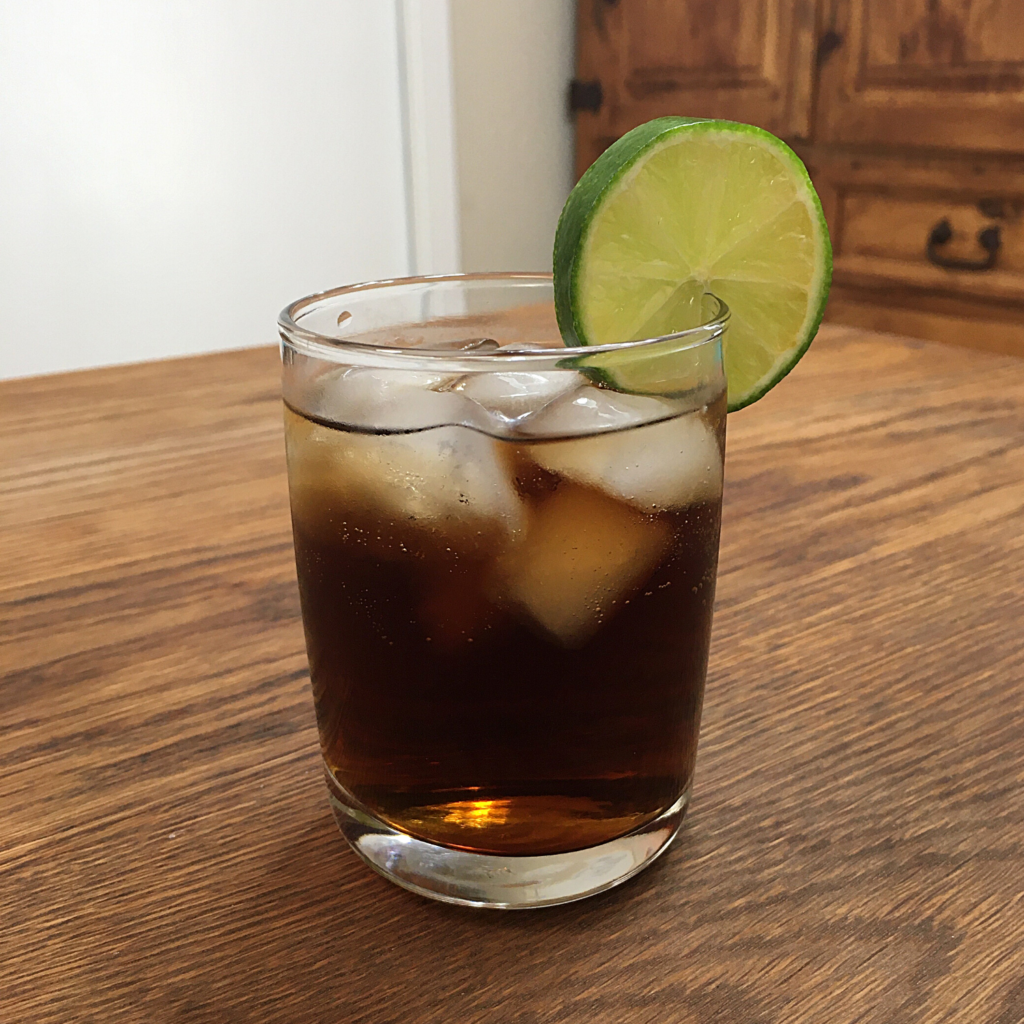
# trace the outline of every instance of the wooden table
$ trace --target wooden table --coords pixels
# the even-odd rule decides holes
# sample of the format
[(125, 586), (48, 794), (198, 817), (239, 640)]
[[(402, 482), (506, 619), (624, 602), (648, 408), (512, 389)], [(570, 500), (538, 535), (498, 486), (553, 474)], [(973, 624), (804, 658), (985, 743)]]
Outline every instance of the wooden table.
[(331, 818), (322, 781), (297, 602), (286, 501), (276, 352), (269, 349), (5, 383), (0, 388), (0, 1022), (463, 1022), (658, 1024), (1020, 1024), (1024, 1007), (1024, 361), (828, 327), (796, 372), (766, 400), (731, 419), (721, 577), (695, 801), (675, 847), (651, 869), (617, 891), (561, 909), (509, 914), (466, 911), (429, 902), (383, 882), (348, 852)]

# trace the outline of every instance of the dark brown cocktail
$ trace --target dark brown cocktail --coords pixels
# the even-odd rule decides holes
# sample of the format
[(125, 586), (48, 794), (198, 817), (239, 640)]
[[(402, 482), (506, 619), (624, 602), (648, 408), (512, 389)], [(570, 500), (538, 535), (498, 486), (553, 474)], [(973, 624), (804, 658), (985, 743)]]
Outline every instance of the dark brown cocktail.
[[(625, 834), (665, 812), (688, 789), (693, 771), (712, 615), (720, 516), (718, 488), (686, 494), (677, 505), (649, 508), (559, 472), (558, 466), (589, 463), (587, 448), (608, 444), (608, 435), (526, 443), (457, 436), (470, 428), (443, 428), (411, 435), (371, 435), (317, 424), (288, 411), (288, 444), (301, 465), (304, 446), (316, 450), (310, 466), (293, 503), (294, 534), (304, 622), (324, 758), (334, 781), (380, 819), (418, 838), (483, 853), (559, 853), (595, 846)], [(491, 521), (459, 520), (455, 495), (449, 529), (404, 514), (388, 502), (347, 500), (343, 473), (331, 468), (365, 457), (387, 472), (392, 450), (401, 464), (411, 443), (436, 452), (454, 430), (457, 444), (492, 451), (496, 512)], [(631, 428), (629, 442), (643, 451), (645, 431), (721, 437), (725, 409), (721, 400), (686, 423)]]
[(558, 342), (549, 303), (485, 315), (438, 317), (419, 327), (379, 331), (338, 350), (307, 351), (286, 336), (285, 425), (298, 582), (322, 750), (334, 812), (352, 846), (376, 869), (412, 889), (456, 902), (529, 907), (577, 897), (629, 877), (667, 845), (683, 817), (693, 775), (711, 628), (719, 537), (726, 403), (720, 356), (721, 324), (690, 340), (650, 343), (644, 364), (634, 367), (627, 352), (567, 357)]

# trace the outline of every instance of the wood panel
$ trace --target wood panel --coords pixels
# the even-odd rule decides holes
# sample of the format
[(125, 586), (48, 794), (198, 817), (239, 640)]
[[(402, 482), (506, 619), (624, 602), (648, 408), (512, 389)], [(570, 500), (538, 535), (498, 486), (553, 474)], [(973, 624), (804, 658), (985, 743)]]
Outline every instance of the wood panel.
[(619, 4), (601, 0), (581, 0), (578, 9), (578, 79), (601, 82), (603, 101), (602, 111), (580, 114), (577, 127), (579, 174), (613, 139), (646, 120), (670, 114), (727, 118), (755, 123), (785, 137), (804, 137), (810, 131), (815, 19), (815, 0), (625, 0)]
[(953, 236), (938, 252), (939, 257), (975, 262), (987, 252), (978, 246), (977, 237), (981, 231), (994, 227), (999, 229), (1001, 242), (994, 267), (989, 272), (956, 272), (957, 279), (974, 282), (981, 286), (995, 276), (1006, 277), (1006, 293), (1024, 296), (1024, 201), (1005, 200), (996, 208), (998, 212), (986, 211), (977, 198), (969, 195), (922, 195), (850, 190), (845, 195), (841, 214), (843, 255), (896, 260), (950, 276), (952, 272), (936, 266), (927, 257), (927, 241), (936, 224), (946, 219), (952, 226)]
[[(833, 321), (1024, 355), (1024, 162), (1014, 159), (880, 155), (868, 152), (836, 152), (820, 147), (805, 147), (803, 153), (820, 192), (830, 228), (834, 253), (834, 291), (826, 314)], [(941, 256), (977, 260), (985, 255), (978, 242), (979, 231), (992, 226), (999, 227), (1001, 243), (994, 266), (981, 272), (937, 267), (927, 256), (927, 240), (934, 226), (944, 219), (953, 226), (953, 238), (942, 247)]]
[(1024, 355), (1024, 325), (1020, 307), (949, 295), (941, 291), (931, 291), (895, 285), (872, 274), (862, 276), (847, 272), (841, 281), (833, 284), (826, 312), (828, 322), (893, 334), (925, 339), (1020, 357)]
[(561, 909), (506, 915), (445, 908), (396, 889), (368, 871), (344, 846), (330, 815), (322, 782), (299, 620), (286, 505), (276, 352), (263, 350), (0, 384), (0, 889), (0, 1020), (28, 1024), (263, 1022), (603, 1024), (946, 1024), (1015, 1024), (1024, 1019), (1024, 667), (1019, 626), (1024, 610), (1024, 361), (827, 327), (799, 367), (769, 397), (730, 419), (720, 585), (694, 805), (676, 845), (651, 869), (617, 891)]
[[(954, 295), (988, 299), (1017, 305), (1024, 333), (1024, 200), (1002, 199), (996, 215), (974, 196), (959, 194), (893, 192), (892, 185), (886, 190), (842, 189), (836, 218), (834, 275), (840, 283), (900, 285)], [(998, 229), (1000, 242), (994, 265), (984, 270), (959, 269), (937, 265), (928, 255), (928, 240), (934, 229), (944, 221), (952, 227), (952, 238), (933, 252), (938, 258), (977, 264), (989, 256), (978, 240), (984, 230)]]
[(581, 110), (576, 113), (576, 134), (575, 167), (577, 179), (618, 136), (622, 101), (620, 84), (622, 77), (620, 65), (622, 53), (621, 36), (622, 13), (620, 6), (600, 0), (577, 0), (576, 73), (578, 81), (600, 84), (601, 100), (598, 110)]
[(823, 49), (817, 109), (816, 137), (818, 141), (1019, 153), (1024, 152), (1024, 6), (1017, 0), (839, 0), (825, 0), (823, 30), (835, 48)]

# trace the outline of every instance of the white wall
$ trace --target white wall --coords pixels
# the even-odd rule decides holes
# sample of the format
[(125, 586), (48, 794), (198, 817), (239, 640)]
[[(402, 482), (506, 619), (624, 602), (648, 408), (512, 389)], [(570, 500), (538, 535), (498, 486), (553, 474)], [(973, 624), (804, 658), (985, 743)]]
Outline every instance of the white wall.
[(566, 95), (574, 64), (575, 0), (451, 0), (454, 87), (463, 270), (550, 270), (553, 238), (558, 216), (573, 182), (573, 125), (566, 108)]
[(386, 0), (0, 0), (0, 377), (273, 342), (277, 312), (290, 299), (337, 283), (407, 273), (410, 269), (396, 3)]
[[(342, 282), (443, 270), (548, 269), (555, 222), (572, 182), (573, 135), (564, 100), (573, 65), (574, 0), (190, 0), (0, 0), (0, 378), (272, 342), (276, 313), (290, 298)], [(452, 153), (453, 88), (457, 161)]]
[(461, 268), (457, 175), (454, 144), (454, 116), (452, 87), (450, 11), (449, 0), (398, 0), (401, 77), (403, 86), (407, 201), (410, 244), (410, 274), (457, 273)]

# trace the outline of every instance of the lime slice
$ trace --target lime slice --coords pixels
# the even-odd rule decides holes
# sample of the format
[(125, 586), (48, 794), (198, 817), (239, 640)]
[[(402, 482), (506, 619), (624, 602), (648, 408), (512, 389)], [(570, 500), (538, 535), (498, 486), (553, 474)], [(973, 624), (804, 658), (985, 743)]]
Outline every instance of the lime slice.
[[(620, 138), (586, 171), (569, 196), (557, 227), (554, 251), (555, 310), (565, 343), (576, 346), (599, 345), (667, 335), (700, 324), (708, 312), (707, 292), (721, 298), (732, 314), (723, 344), (731, 412), (758, 400), (789, 372), (809, 346), (821, 321), (831, 278), (831, 246), (820, 203), (803, 163), (787, 145), (761, 128), (729, 121), (665, 117), (644, 124)], [(665, 385), (664, 359), (636, 367), (628, 352), (582, 358), (581, 364), (622, 390), (657, 390)]]

